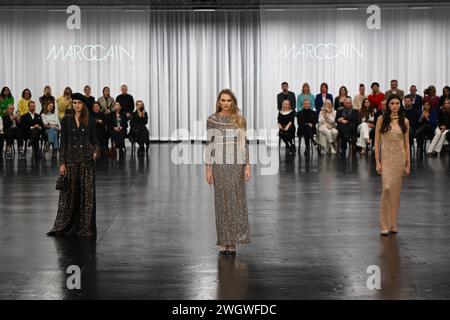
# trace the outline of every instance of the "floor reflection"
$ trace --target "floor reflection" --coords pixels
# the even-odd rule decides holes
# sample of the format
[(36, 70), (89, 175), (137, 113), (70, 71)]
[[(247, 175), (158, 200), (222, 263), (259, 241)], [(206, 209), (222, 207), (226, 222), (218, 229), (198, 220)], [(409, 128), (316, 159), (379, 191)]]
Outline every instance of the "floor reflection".
[(379, 265), (381, 272), (381, 290), (377, 290), (381, 299), (404, 299), (408, 297), (404, 294), (405, 284), (405, 276), (402, 270), (397, 237), (395, 234), (388, 237), (380, 237), (380, 260)]
[[(94, 299), (95, 297), (97, 279), (96, 278), (97, 273), (96, 258), (97, 238), (95, 237), (84, 238), (70, 237), (55, 237), (53, 239), (58, 257), (58, 264), (65, 276), (61, 277), (62, 281), (59, 288), (63, 288), (61, 299), (74, 299), (78, 298), (87, 299)], [(67, 289), (67, 279), (72, 275), (66, 273), (67, 268), (72, 265), (74, 265), (79, 267), (81, 271), (81, 289)]]
[(218, 260), (218, 278), (217, 299), (223, 299), (227, 300), (236, 299), (249, 299), (249, 279), (249, 270), (247, 262), (243, 259), (236, 256), (223, 256), (219, 255)]

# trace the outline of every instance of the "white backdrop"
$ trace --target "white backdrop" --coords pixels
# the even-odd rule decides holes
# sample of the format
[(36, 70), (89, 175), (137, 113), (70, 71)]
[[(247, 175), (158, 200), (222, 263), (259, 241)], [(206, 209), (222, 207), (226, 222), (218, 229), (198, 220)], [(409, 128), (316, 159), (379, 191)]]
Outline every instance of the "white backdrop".
[[(449, 61), (450, 55), (450, 10), (441, 8), (425, 10), (401, 9), (382, 9), (381, 14), (381, 30), (369, 30), (366, 25), (366, 21), (369, 16), (363, 8), (356, 11), (318, 10), (261, 11), (261, 80), (263, 108), (267, 114), (264, 118), (268, 122), (258, 124), (265, 127), (276, 127), (276, 95), (280, 90), (281, 81), (289, 82), (291, 90), (297, 94), (301, 92), (301, 84), (308, 81), (314, 94), (318, 94), (320, 83), (328, 82), (330, 91), (335, 97), (340, 86), (345, 84), (352, 98), (358, 91), (359, 83), (365, 83), (368, 93), (372, 81), (378, 81), (383, 92), (389, 89), (390, 79), (398, 79), (400, 88), (408, 92), (410, 84), (417, 84), (420, 95), (427, 86), (432, 84), (436, 86), (438, 95), (442, 95), (442, 87), (449, 84), (450, 65)], [(336, 45), (342, 52), (336, 53), (331, 45), (324, 49), (323, 43)], [(283, 54), (285, 45), (287, 54)]]
[(214, 112), (218, 92), (224, 88), (231, 88), (237, 96), (239, 105), (248, 120), (248, 128), (255, 127), (255, 115), (260, 112), (257, 101), (259, 94), (257, 77), (260, 51), (259, 16), (258, 12), (156, 12), (151, 14), (150, 23), (150, 105), (159, 107), (152, 111), (151, 127), (154, 134), (158, 134), (160, 139), (165, 140), (177, 129), (188, 129), (191, 138), (206, 139), (206, 117)]
[[(150, 113), (151, 139), (165, 140), (182, 138), (173, 134), (176, 129), (186, 129), (190, 139), (205, 139), (206, 116), (214, 112), (217, 93), (223, 88), (232, 88), (239, 100), (239, 104), (248, 120), (248, 126), (253, 128), (258, 94), (256, 77), (260, 51), (259, 16), (259, 12), (131, 12), (115, 10), (82, 10), (81, 30), (70, 30), (66, 28), (67, 14), (63, 11), (1, 11), (0, 16), (0, 86), (9, 86), (17, 102), (24, 88), (30, 88), (34, 100), (38, 100), (44, 86), (50, 83), (55, 97), (59, 96), (67, 84), (75, 91), (82, 91), (85, 84), (91, 84), (94, 97), (100, 97), (103, 86), (109, 86), (113, 97), (119, 94), (120, 84), (126, 83), (135, 99), (142, 99)], [(91, 50), (102, 58), (108, 56), (104, 61), (92, 61)], [(91, 47), (98, 45), (104, 46), (105, 50)], [(107, 56), (108, 50), (112, 45), (114, 50)]]
[[(114, 97), (118, 94), (121, 83), (127, 83), (131, 93), (145, 101), (149, 100), (148, 89), (148, 59), (149, 41), (146, 26), (149, 17), (142, 13), (110, 12), (89, 12), (82, 15), (82, 29), (71, 31), (66, 28), (66, 12), (38, 11), (2, 11), (0, 15), (0, 35), (2, 46), (0, 46), (1, 61), (0, 78), (0, 86), (6, 85), (10, 87), (16, 100), (20, 98), (21, 93), (24, 88), (29, 88), (33, 95), (32, 99), (38, 102), (38, 98), (42, 95), (43, 87), (48, 84), (52, 87), (53, 94), (56, 98), (61, 95), (66, 86), (70, 86), (74, 92), (78, 91), (82, 92), (84, 85), (89, 84), (92, 88), (92, 93), (97, 99), (101, 94), (103, 86), (109, 86)], [(70, 47), (76, 45), (82, 46), (102, 44), (106, 48), (113, 46), (120, 46), (131, 53), (134, 45), (134, 60), (128, 59), (128, 55), (124, 54), (120, 62), (117, 54), (103, 61), (86, 61), (82, 55), (70, 55)], [(51, 51), (54, 45), (57, 53), (63, 45), (64, 53), (54, 55)], [(106, 55), (99, 51), (102, 56)], [(85, 58), (90, 59), (90, 55)]]
[[(443, 86), (449, 83), (450, 13), (448, 9), (413, 10), (382, 10), (382, 30), (367, 30), (366, 24), (367, 15), (364, 10), (353, 11), (315, 10), (215, 12), (131, 12), (110, 9), (82, 11), (82, 29), (73, 31), (66, 29), (66, 13), (43, 10), (35, 11), (1, 10), (0, 18), (0, 86), (9, 85), (17, 101), (23, 88), (30, 88), (36, 101), (47, 83), (52, 86), (54, 96), (59, 96), (67, 85), (80, 92), (85, 84), (91, 84), (94, 97), (100, 97), (102, 86), (109, 86), (114, 97), (119, 93), (120, 84), (126, 83), (135, 99), (142, 99), (150, 113), (150, 126), (152, 139), (166, 140), (181, 138), (172, 135), (175, 129), (187, 129), (191, 139), (205, 138), (203, 130), (207, 116), (214, 112), (216, 96), (220, 89), (228, 87), (235, 91), (250, 128), (259, 129), (275, 128), (276, 124), (276, 97), (282, 81), (288, 81), (292, 90), (298, 94), (301, 84), (307, 80), (316, 94), (321, 81), (329, 82), (331, 92), (335, 95), (340, 85), (346, 85), (353, 97), (360, 83), (380, 82), (384, 92), (392, 78), (398, 79), (400, 87), (405, 90), (414, 82), (421, 92), (428, 84), (435, 84), (440, 95)], [(335, 58), (329, 58), (333, 53), (329, 46), (324, 50), (323, 43), (332, 44), (345, 50)], [(92, 58), (91, 50), (104, 59), (100, 61), (86, 61)], [(111, 45), (114, 50), (107, 54)], [(286, 57), (283, 50), (286, 45)], [(328, 55), (325, 59), (321, 53)]]

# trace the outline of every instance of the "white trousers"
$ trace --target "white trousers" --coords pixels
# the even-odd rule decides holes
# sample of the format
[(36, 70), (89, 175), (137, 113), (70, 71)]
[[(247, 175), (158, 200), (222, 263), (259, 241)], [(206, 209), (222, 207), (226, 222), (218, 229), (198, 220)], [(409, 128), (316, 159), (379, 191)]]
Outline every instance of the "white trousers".
[(370, 134), (369, 136), (370, 131), (369, 124), (366, 122), (364, 122), (359, 125), (357, 130), (359, 134), (359, 136), (357, 140), (357, 146), (364, 148), (366, 148), (366, 140), (370, 138)]
[(441, 131), (440, 128), (436, 128), (435, 132), (435, 136), (433, 137), (432, 141), (429, 146), (427, 152), (430, 153), (435, 152), (440, 153), (445, 142), (446, 138), (446, 133), (450, 130)]
[(318, 129), (319, 133), (319, 142), (327, 151), (330, 145), (330, 144), (334, 142), (337, 138), (339, 133), (337, 129), (335, 128), (329, 129), (324, 126), (320, 126)]

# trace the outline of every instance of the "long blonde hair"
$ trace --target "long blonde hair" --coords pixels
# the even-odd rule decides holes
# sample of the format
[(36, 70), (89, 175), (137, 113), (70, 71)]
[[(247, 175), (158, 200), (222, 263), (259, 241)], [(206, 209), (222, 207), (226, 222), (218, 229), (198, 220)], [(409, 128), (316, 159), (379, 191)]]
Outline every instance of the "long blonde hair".
[(229, 89), (222, 89), (218, 95), (216, 103), (216, 113), (218, 113), (222, 111), (222, 109), (220, 105), (220, 99), (222, 94), (226, 94), (230, 96), (232, 99), (231, 114), (230, 116), (233, 122), (236, 126), (238, 128), (245, 129), (246, 127), (246, 122), (244, 117), (240, 114), (240, 110), (237, 105), (237, 99), (234, 93)]
[(234, 93), (229, 89), (222, 89), (218, 95), (216, 103), (216, 114), (222, 111), (220, 104), (220, 98), (222, 94), (228, 94), (232, 99), (231, 113), (230, 117), (232, 121), (236, 127), (237, 131), (238, 143), (241, 152), (245, 152), (246, 140), (246, 122), (244, 117), (240, 114), (240, 110), (237, 105), (237, 99)]

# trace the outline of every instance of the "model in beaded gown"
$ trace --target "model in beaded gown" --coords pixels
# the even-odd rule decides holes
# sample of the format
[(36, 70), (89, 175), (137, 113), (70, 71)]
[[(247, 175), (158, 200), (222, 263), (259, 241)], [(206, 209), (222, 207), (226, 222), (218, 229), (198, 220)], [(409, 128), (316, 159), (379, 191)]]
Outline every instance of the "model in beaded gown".
[[(409, 124), (402, 107), (400, 98), (396, 95), (391, 95), (387, 102), (387, 108), (385, 113), (377, 120), (375, 136), (375, 152), (377, 172), (382, 175), (382, 191), (380, 207), (380, 224), (381, 234), (386, 236), (390, 233), (398, 233), (397, 221), (397, 217), (400, 204), (400, 198), (403, 176), (409, 175), (410, 171)], [(381, 155), (380, 152), (380, 144), (381, 146)]]
[(207, 118), (207, 132), (208, 138), (206, 150), (206, 177), (208, 184), (214, 185), (215, 214), (217, 237), (217, 243), (221, 254), (234, 254), (236, 250), (236, 244), (250, 243), (249, 232), (249, 227), (245, 185), (250, 180), (250, 169), (247, 144), (245, 134), (245, 120), (238, 112), (236, 96), (229, 90), (225, 89), (221, 91), (217, 99), (216, 112)]

